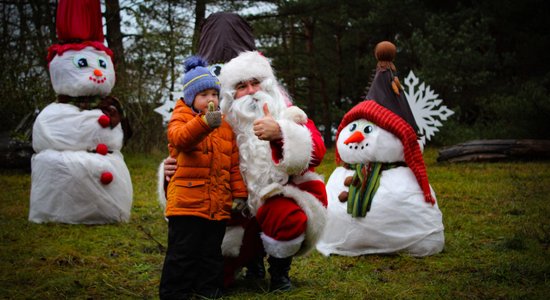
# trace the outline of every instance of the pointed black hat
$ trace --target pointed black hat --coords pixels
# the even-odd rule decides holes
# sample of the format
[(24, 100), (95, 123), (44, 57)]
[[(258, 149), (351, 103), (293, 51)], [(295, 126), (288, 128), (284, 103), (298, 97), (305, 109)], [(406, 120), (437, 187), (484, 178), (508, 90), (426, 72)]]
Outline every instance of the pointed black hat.
[(375, 56), (377, 59), (376, 73), (373, 80), (366, 97), (366, 100), (374, 100), (381, 105), (390, 110), (405, 120), (414, 130), (419, 135), (419, 129), (414, 117), (411, 109), (405, 97), (404, 92), (396, 75), (396, 69), (393, 63), (396, 53), (396, 48), (394, 44), (388, 41), (384, 41), (377, 44), (375, 48)]
[(252, 51), (256, 50), (252, 27), (240, 16), (234, 13), (224, 12), (212, 13), (201, 25), (198, 54), (205, 59), (211, 64), (222, 64), (227, 62), (241, 53), (245, 51)]

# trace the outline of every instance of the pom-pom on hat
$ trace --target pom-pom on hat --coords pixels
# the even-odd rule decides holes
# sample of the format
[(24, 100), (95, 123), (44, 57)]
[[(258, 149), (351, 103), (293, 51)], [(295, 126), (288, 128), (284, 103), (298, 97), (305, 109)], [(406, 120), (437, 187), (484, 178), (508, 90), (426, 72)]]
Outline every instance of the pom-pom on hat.
[[(428, 180), (427, 173), (421, 150), (414, 129), (402, 118), (390, 110), (384, 107), (373, 100), (366, 100), (358, 104), (345, 114), (337, 130), (336, 138), (337, 140), (342, 129), (352, 122), (359, 119), (365, 119), (388, 131), (396, 136), (401, 142), (403, 146), (405, 162), (414, 174), (423, 192), (426, 202), (434, 204), (435, 200), (432, 196)], [(337, 162), (341, 162), (341, 158), (336, 148), (336, 158)]]
[(220, 92), (220, 83), (217, 77), (211, 74), (208, 68), (208, 63), (202, 58), (198, 56), (192, 56), (185, 61), (184, 64), (185, 72), (182, 83), (183, 84), (184, 102), (190, 107), (192, 107), (196, 94), (208, 89), (214, 89)]
[(394, 67), (393, 61), (396, 55), (397, 50), (395, 45), (388, 41), (382, 41), (375, 46), (374, 54), (377, 61), (377, 69), (382, 69), (384, 70), (389, 68), (395, 72), (396, 70), (395, 65)]

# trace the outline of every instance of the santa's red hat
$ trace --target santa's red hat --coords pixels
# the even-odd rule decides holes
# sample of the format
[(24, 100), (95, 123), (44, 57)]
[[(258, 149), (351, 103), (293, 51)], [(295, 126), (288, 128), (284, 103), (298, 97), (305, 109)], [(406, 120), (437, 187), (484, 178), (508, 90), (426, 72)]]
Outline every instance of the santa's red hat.
[[(426, 202), (434, 204), (435, 200), (431, 193), (425, 165), (419, 143), (418, 142), (416, 133), (410, 124), (393, 112), (379, 104), (373, 100), (366, 100), (358, 104), (345, 114), (338, 128), (336, 138), (337, 140), (342, 129), (352, 122), (359, 119), (365, 119), (388, 131), (396, 136), (401, 142), (403, 146), (405, 162), (414, 174), (423, 192)], [(336, 159), (339, 164), (341, 159), (337, 148), (336, 151)]]
[(68, 50), (80, 50), (89, 46), (101, 51), (105, 51), (113, 60), (113, 52), (103, 44), (104, 40), (101, 10), (99, 0), (60, 0), (58, 4), (56, 18), (56, 27), (59, 44), (55, 44), (49, 47), (47, 59), (49, 63), (56, 55), (61, 55)]

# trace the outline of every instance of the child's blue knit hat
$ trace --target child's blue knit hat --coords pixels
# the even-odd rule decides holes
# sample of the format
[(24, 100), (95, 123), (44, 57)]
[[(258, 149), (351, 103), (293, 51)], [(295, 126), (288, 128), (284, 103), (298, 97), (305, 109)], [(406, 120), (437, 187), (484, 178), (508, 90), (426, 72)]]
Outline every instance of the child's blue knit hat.
[(207, 67), (208, 65), (207, 61), (199, 56), (191, 56), (184, 62), (185, 72), (182, 83), (183, 84), (184, 102), (190, 107), (192, 107), (196, 94), (208, 89), (214, 89), (220, 92), (220, 83), (217, 77), (211, 74)]

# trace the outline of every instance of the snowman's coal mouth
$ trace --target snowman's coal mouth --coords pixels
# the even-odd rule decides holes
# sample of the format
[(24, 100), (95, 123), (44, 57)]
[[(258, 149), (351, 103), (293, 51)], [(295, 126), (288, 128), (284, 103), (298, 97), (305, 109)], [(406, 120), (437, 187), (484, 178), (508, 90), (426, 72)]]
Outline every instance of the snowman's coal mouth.
[[(350, 144), (349, 149), (353, 150), (354, 149), (359, 149), (359, 145), (351, 145)], [(364, 144), (366, 145), (362, 145), (360, 148), (361, 150), (365, 148), (370, 144), (366, 143)]]

